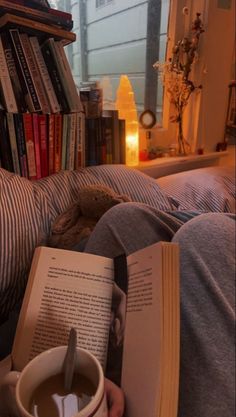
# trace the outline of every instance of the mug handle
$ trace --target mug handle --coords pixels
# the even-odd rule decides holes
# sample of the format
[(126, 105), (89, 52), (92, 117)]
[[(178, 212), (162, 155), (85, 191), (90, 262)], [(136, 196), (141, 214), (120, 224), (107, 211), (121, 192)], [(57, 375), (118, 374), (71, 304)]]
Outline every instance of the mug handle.
[(16, 401), (15, 392), (16, 385), (20, 375), (20, 373), (16, 371), (10, 371), (2, 377), (1, 376), (0, 385), (0, 417), (20, 417)]

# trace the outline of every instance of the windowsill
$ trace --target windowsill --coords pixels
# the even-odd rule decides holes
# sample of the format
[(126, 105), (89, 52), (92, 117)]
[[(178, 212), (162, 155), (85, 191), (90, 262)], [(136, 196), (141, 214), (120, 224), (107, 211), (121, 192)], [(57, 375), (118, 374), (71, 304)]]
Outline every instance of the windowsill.
[(154, 178), (157, 178), (168, 175), (183, 171), (199, 168), (210, 166), (218, 165), (220, 158), (228, 156), (228, 151), (223, 151), (221, 152), (214, 152), (208, 153), (201, 155), (193, 155), (178, 157), (163, 157), (154, 159), (149, 161), (141, 162), (136, 166), (133, 167), (139, 170), (144, 173)]

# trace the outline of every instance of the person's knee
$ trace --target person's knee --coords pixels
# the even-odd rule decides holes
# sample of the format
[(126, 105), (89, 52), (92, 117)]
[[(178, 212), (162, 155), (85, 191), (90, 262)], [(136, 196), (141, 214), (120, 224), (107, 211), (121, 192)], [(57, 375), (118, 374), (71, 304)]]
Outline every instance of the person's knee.
[(173, 239), (173, 242), (184, 244), (193, 245), (203, 245), (206, 249), (213, 246), (221, 248), (223, 251), (222, 241), (230, 242), (229, 246), (233, 245), (235, 237), (235, 220), (233, 216), (229, 216), (222, 213), (206, 213), (198, 216), (185, 223), (176, 233)]

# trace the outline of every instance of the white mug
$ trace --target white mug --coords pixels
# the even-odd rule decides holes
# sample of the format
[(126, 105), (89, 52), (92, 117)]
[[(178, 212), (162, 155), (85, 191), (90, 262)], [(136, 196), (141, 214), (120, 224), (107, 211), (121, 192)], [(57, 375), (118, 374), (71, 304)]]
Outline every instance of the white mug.
[[(34, 417), (27, 408), (34, 390), (45, 380), (51, 376), (62, 372), (62, 365), (65, 357), (67, 346), (59, 346), (43, 352), (30, 361), (20, 373), (14, 371), (10, 372), (3, 377), (0, 383), (0, 399), (1, 405), (0, 417), (11, 415), (23, 417)], [(71, 417), (108, 417), (107, 403), (106, 398), (104, 384), (104, 376), (102, 368), (99, 362), (92, 353), (77, 347), (75, 371), (79, 372), (87, 377), (96, 386), (96, 391), (90, 402), (80, 411), (71, 415)], [(15, 401), (13, 397), (13, 386), (14, 388)]]

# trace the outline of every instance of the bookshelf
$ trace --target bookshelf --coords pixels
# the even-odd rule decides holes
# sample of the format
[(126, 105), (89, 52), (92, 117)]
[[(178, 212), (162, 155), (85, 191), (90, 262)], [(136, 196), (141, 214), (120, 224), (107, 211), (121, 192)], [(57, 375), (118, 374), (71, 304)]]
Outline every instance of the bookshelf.
[(72, 170), (92, 165), (125, 163), (125, 121), (119, 119), (118, 112), (114, 110), (105, 113), (102, 108), (102, 91), (95, 83), (88, 82), (81, 86), (79, 91), (74, 81), (64, 47), (76, 40), (76, 35), (72, 32), (73, 24), (72, 15), (66, 12), (50, 8), (45, 0), (0, 0), (0, 149), (0, 167), (33, 180), (42, 178), (53, 174), (61, 170)]

